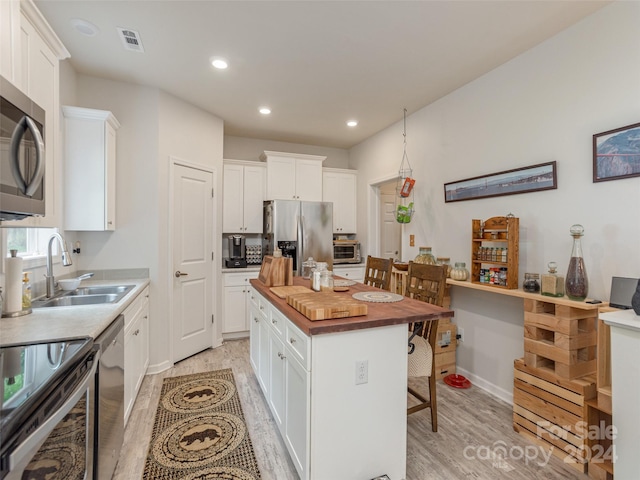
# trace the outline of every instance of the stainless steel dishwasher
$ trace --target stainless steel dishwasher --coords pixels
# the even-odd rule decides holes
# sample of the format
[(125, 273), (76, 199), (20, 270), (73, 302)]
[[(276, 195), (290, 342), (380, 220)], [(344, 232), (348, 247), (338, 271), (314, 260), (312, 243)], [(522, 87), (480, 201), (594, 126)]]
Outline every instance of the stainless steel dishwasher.
[(124, 437), (124, 316), (120, 315), (96, 340), (95, 344), (99, 345), (101, 353), (96, 378), (96, 410), (97, 416), (95, 440), (94, 469), (94, 475), (96, 480), (110, 480), (117, 464)]

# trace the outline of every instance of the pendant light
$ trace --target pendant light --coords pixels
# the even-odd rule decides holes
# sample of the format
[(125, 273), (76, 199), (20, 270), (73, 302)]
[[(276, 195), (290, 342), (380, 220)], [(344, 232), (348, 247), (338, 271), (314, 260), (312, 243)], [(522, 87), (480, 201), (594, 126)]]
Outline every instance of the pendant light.
[(407, 109), (403, 108), (403, 154), (398, 173), (398, 179), (396, 189), (396, 219), (398, 223), (409, 223), (414, 212), (413, 189), (415, 181), (412, 177), (412, 172), (407, 153), (406, 122), (406, 117)]

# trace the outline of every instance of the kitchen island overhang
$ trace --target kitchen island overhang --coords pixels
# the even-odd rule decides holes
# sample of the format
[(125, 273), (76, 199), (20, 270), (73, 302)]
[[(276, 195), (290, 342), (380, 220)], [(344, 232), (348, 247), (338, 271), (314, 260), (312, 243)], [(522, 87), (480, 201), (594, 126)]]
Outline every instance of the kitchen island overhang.
[[(392, 303), (368, 303), (367, 315), (327, 320), (309, 320), (258, 280), (253, 280), (249, 312), (251, 328), (251, 362), (268, 405), (301, 479), (364, 479), (386, 474), (392, 479), (404, 479), (406, 474), (407, 388), (407, 323), (452, 317), (453, 311), (408, 298)], [(356, 284), (342, 294), (350, 296), (356, 292), (380, 291), (362, 284)], [(295, 276), (294, 285), (309, 286), (308, 280)], [(366, 371), (364, 383), (357, 371), (364, 363)]]

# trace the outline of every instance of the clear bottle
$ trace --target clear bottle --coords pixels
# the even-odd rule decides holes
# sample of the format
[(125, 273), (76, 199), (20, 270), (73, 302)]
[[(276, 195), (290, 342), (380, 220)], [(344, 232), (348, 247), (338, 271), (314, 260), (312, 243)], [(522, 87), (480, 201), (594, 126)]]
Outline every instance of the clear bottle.
[(432, 253), (432, 247), (419, 247), (419, 254), (415, 257), (414, 262), (424, 264), (436, 264), (436, 260)]
[(311, 278), (311, 288), (315, 291), (321, 291), (321, 280), (323, 272), (327, 271), (327, 262), (317, 262), (316, 267), (313, 271)]
[(316, 263), (312, 257), (309, 257), (308, 260), (304, 261), (302, 264), (302, 277), (305, 279), (310, 279), (314, 268), (315, 268), (316, 264)]
[(436, 262), (437, 260), (437, 264), (442, 265), (445, 267), (446, 271), (446, 277), (450, 277), (451, 268), (450, 259), (449, 257), (437, 257)]
[(588, 292), (588, 280), (581, 245), (581, 238), (584, 233), (584, 229), (582, 225), (576, 224), (570, 227), (570, 233), (573, 238), (573, 244), (571, 256), (565, 282), (565, 291), (570, 300), (581, 301), (586, 299)]
[(29, 272), (23, 272), (22, 289), (22, 309), (27, 310), (31, 308), (32, 296), (31, 285), (29, 279)]
[(541, 275), (541, 294), (546, 296), (555, 297), (560, 297), (564, 296), (564, 278), (556, 274), (557, 266), (556, 262), (548, 262), (549, 273)]
[(334, 285), (333, 272), (328, 270), (323, 270), (320, 275), (320, 291), (333, 291)]

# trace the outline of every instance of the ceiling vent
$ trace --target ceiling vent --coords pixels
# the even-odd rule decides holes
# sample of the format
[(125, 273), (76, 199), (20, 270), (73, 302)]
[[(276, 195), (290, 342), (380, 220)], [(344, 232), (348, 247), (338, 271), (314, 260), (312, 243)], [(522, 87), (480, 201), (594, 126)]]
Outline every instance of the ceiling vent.
[(141, 53), (144, 53), (144, 50), (139, 33), (133, 30), (117, 27), (119, 33), (125, 49)]

